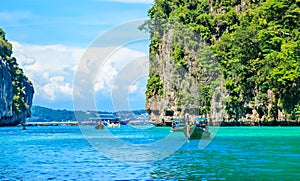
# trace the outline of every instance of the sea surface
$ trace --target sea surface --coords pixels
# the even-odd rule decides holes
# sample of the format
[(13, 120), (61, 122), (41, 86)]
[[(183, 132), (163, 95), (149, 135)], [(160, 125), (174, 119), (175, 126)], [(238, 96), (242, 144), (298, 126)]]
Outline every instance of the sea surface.
[(0, 180), (104, 180), (300, 180), (300, 127), (220, 127), (211, 140), (196, 140), (188, 141), (179, 133), (172, 133), (168, 127), (139, 127), (123, 126), (117, 129), (96, 130), (93, 126), (76, 127), (27, 127), (26, 131), (18, 127), (6, 127), (0, 128)]

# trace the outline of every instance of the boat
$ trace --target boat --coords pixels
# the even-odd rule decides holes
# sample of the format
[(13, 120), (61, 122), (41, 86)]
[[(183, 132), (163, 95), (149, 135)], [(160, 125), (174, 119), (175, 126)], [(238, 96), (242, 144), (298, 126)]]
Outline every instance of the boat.
[(111, 120), (107, 122), (107, 127), (112, 128), (120, 128), (121, 124), (119, 120), (115, 120), (113, 121)]
[(205, 139), (210, 138), (211, 133), (210, 133), (208, 128), (207, 125), (207, 119), (205, 118), (196, 118), (193, 124), (189, 126), (190, 128), (189, 135), (187, 131), (188, 129), (186, 126), (184, 130), (184, 134), (188, 137), (189, 140), (201, 139)]
[(124, 119), (126, 120), (121, 120), (120, 123), (122, 125), (127, 125), (130, 121), (130, 119)]
[(104, 125), (103, 125), (102, 121), (97, 122), (97, 125), (95, 127), (95, 129), (104, 129)]
[(135, 120), (130, 120), (129, 124), (132, 126), (148, 126), (152, 125), (150, 121), (146, 119), (139, 119)]
[(181, 118), (172, 118), (172, 126), (171, 131), (174, 132), (183, 132), (184, 130), (185, 128), (186, 130), (186, 126), (184, 122)]

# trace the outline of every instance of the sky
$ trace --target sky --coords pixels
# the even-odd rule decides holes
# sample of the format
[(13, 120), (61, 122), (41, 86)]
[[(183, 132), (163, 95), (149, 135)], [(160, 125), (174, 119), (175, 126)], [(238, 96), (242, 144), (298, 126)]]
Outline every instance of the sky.
[[(37, 105), (57, 109), (93, 109), (94, 106), (74, 107), (74, 101), (81, 105), (86, 105), (86, 100), (78, 98), (75, 94), (89, 96), (91, 104), (95, 104), (96, 109), (106, 111), (112, 111), (132, 109), (144, 109), (145, 101), (145, 89), (147, 78), (147, 73), (145, 61), (148, 54), (149, 38), (143, 35), (139, 37), (135, 31), (130, 29), (133, 22), (147, 19), (147, 11), (153, 5), (153, 0), (33, 0), (1, 0), (0, 11), (0, 26), (6, 33), (6, 37), (13, 45), (13, 56), (17, 58), (19, 65), (33, 83), (35, 90), (33, 105)], [(73, 85), (83, 74), (93, 78), (87, 78), (89, 83)], [(127, 81), (126, 90), (119, 88), (129, 76)], [(91, 64), (95, 66), (83, 72), (84, 67)]]

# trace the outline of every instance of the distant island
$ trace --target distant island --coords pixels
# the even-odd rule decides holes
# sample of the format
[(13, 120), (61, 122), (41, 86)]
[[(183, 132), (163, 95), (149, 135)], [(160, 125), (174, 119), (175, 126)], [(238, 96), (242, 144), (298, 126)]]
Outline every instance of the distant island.
[[(299, 125), (300, 113), (300, 1), (272, 0), (257, 1), (249, 0), (228, 0), (220, 1), (200, 0), (196, 1), (184, 0), (161, 0), (155, 1), (152, 8), (148, 12), (150, 20), (141, 27), (149, 31), (151, 35), (150, 52), (150, 73), (146, 93), (146, 109), (151, 116), (153, 124), (164, 125), (174, 117), (182, 117), (186, 112), (195, 117), (208, 117), (213, 121), (209, 124), (216, 125), (221, 124), (226, 125)], [(216, 72), (220, 74), (215, 78)]]
[(87, 111), (74, 111), (62, 109), (53, 109), (40, 106), (32, 106), (31, 110), (32, 112), (31, 117), (26, 120), (26, 122), (65, 122), (70, 121), (72, 122), (76, 121), (80, 122), (89, 120), (90, 119), (99, 117), (100, 114), (114, 114), (114, 115), (119, 117), (122, 119), (132, 119), (132, 120), (136, 119), (140, 116), (147, 113), (145, 110), (122, 111), (115, 112), (99, 111), (95, 111), (91, 110)]
[[(53, 122), (57, 123), (62, 122), (72, 122), (72, 123), (76, 122), (80, 123), (81, 122), (85, 122), (92, 119), (99, 118), (99, 115), (114, 115), (122, 120), (130, 120), (134, 121), (143, 119), (144, 120), (145, 118), (149, 119), (149, 116), (146, 110), (121, 111), (114, 112), (102, 111), (75, 111), (63, 109), (53, 109), (45, 107), (39, 106), (32, 106), (31, 111), (31, 117), (26, 119), (26, 123), (34, 123), (34, 122), (43, 124), (44, 121), (49, 123)], [(222, 122), (219, 126), (250, 126), (252, 122), (240, 122), (236, 123), (232, 122)], [(300, 126), (300, 122), (286, 122), (282, 121), (277, 124), (283, 126)], [(271, 123), (261, 123), (261, 125), (255, 125), (258, 126), (275, 126)]]

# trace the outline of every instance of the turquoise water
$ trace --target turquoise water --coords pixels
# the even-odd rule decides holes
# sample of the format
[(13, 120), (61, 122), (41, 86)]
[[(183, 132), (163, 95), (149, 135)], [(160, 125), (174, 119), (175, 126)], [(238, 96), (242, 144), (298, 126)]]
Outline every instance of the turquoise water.
[[(298, 180), (300, 176), (300, 127), (221, 127), (209, 145), (203, 149), (199, 149), (199, 141), (185, 141), (181, 134), (169, 132), (170, 128), (154, 127), (147, 129), (135, 129), (127, 125), (118, 129), (110, 130), (108, 134), (92, 127), (85, 127), (81, 129), (77, 127), (28, 127), (26, 131), (18, 127), (0, 128), (0, 150), (1, 154), (0, 161), (0, 180), (127, 180), (131, 179), (142, 180)], [(171, 137), (169, 144), (165, 142), (163, 146), (158, 149), (151, 150), (147, 145), (153, 144), (167, 136)], [(167, 150), (174, 144), (174, 140), (183, 141), (184, 145), (179, 150)], [(163, 159), (152, 160), (158, 156), (164, 155)], [(120, 141), (128, 144), (120, 145)], [(131, 158), (124, 162), (123, 158)], [(127, 147), (131, 144), (133, 149)]]

